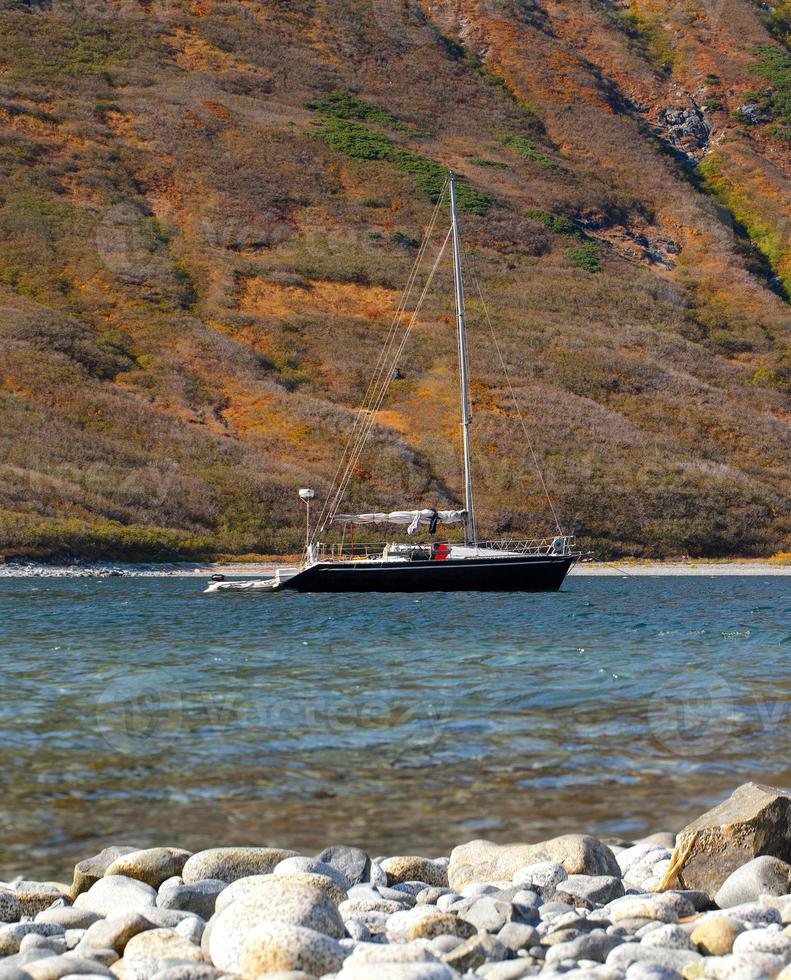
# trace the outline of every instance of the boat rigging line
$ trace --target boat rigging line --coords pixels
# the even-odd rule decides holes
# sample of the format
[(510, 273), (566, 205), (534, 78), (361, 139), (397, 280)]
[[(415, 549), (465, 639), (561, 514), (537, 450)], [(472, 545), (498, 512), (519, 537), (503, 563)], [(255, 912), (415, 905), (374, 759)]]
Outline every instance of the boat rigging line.
[(362, 402), (357, 411), (355, 422), (332, 481), (335, 492), (330, 491), (314, 529), (313, 542), (323, 529), (330, 524), (338, 510), (343, 496), (371, 432), (376, 422), (376, 414), (382, 405), (396, 367), (405, 347), (451, 237), (452, 229), (449, 229), (440, 248), (412, 313), (394, 352), (393, 347), (408, 299), (414, 286), (421, 261), (427, 251), (445, 195), (447, 187), (446, 181), (433, 212), (430, 222), (409, 276), (409, 280), (400, 300), (372, 378)]
[[(421, 264), (429, 248), (439, 215), (450, 185), (450, 179), (446, 179), (435, 206), (391, 323), (381, 352), (361, 403), (355, 413), (354, 424), (333, 476), (330, 491), (325, 499), (308, 546), (316, 543), (320, 535), (333, 521), (369, 438), (397, 367), (449, 242), (453, 239), (454, 225), (450, 227), (436, 256), (413, 310), (399, 339), (398, 330), (406, 313), (407, 304), (416, 284)], [(559, 536), (564, 533), (498, 341), (476, 271), (472, 267), (471, 272), (496, 353), (526, 444)], [(454, 260), (457, 264), (456, 283), (461, 281), (461, 251), (454, 239)], [(463, 372), (468, 371), (468, 353), (460, 347), (459, 352), (460, 365)], [(465, 402), (462, 409), (465, 425), (469, 425), (470, 418), (469, 407)], [(460, 308), (457, 294), (457, 312), (464, 316), (463, 293)], [(464, 331), (460, 329), (457, 338), (458, 344)], [(471, 501), (471, 488), (467, 496)], [(467, 538), (470, 532), (468, 523)]]
[(541, 485), (552, 515), (559, 537), (564, 534), (536, 452), (516, 396), (507, 367), (500, 348), (476, 272), (473, 268), (472, 275), (490, 332), (495, 350), (509, 390), (517, 416)]

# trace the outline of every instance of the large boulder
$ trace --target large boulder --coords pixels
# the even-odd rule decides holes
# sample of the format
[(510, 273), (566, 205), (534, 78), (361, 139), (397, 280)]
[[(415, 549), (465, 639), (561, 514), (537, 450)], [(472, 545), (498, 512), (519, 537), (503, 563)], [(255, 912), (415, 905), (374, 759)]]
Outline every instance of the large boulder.
[(306, 929), (338, 940), (346, 934), (343, 922), (334, 902), (320, 889), (273, 876), (268, 885), (261, 884), (256, 890), (231, 903), (215, 916), (210, 925), (208, 944), (212, 961), (215, 966), (233, 973), (239, 973), (242, 947), (248, 934), (257, 927), (279, 923)]
[(430, 859), (418, 856), (394, 856), (381, 862), (381, 868), (387, 875), (387, 885), (391, 886), (406, 882), (422, 882), (430, 886), (444, 887), (448, 886), (448, 874), (446, 868), (436, 863)]
[(239, 879), (225, 888), (221, 895), (216, 896), (215, 911), (219, 912), (235, 901), (271, 887), (273, 879), (307, 885), (322, 890), (337, 906), (346, 899), (346, 891), (339, 886), (334, 880), (323, 875), (304, 872), (285, 875), (276, 874), (268, 875), (254, 875)]
[(138, 957), (152, 957), (157, 960), (168, 959), (202, 961), (203, 958), (201, 948), (171, 929), (154, 929), (142, 932), (130, 939), (124, 950), (124, 958), (127, 963)]
[(122, 875), (142, 881), (154, 888), (158, 888), (167, 879), (181, 874), (185, 864), (191, 855), (189, 851), (171, 847), (157, 847), (132, 852), (118, 857), (108, 867), (105, 873), (107, 876)]
[(80, 862), (75, 865), (72, 884), (70, 893), (73, 900), (82, 892), (86, 891), (104, 875), (110, 865), (118, 858), (125, 854), (140, 850), (136, 847), (125, 845), (114, 845), (104, 849), (97, 854)]
[(318, 977), (338, 971), (348, 953), (338, 941), (323, 934), (304, 927), (293, 926), (280, 922), (271, 922), (257, 926), (245, 937), (240, 954), (239, 972), (245, 980), (280, 971), (301, 971), (312, 977)]
[(620, 877), (621, 871), (613, 853), (605, 844), (595, 838), (585, 835), (565, 835), (539, 843), (500, 845), (484, 840), (477, 840), (457, 847), (451, 852), (448, 877), (450, 887), (458, 891), (467, 884), (510, 881), (516, 872), (527, 866), (542, 862), (554, 862), (563, 866), (567, 874), (606, 875)]
[(703, 890), (713, 897), (729, 876), (740, 867), (758, 856), (769, 855), (791, 863), (791, 793), (764, 785), (748, 783), (736, 789), (730, 798), (697, 818), (678, 834), (669, 872), (664, 882), (666, 888), (678, 884), (682, 888)]
[(218, 879), (228, 884), (240, 878), (257, 874), (269, 874), (282, 861), (289, 857), (297, 856), (295, 851), (263, 847), (220, 847), (206, 850), (193, 854), (185, 864), (182, 873), (183, 882), (189, 884), (205, 879)]
[(153, 888), (140, 881), (124, 876), (115, 875), (101, 878), (86, 891), (80, 894), (75, 901), (75, 907), (89, 910), (107, 918), (112, 918), (131, 912), (139, 912), (144, 914), (147, 909), (155, 907), (157, 894)]

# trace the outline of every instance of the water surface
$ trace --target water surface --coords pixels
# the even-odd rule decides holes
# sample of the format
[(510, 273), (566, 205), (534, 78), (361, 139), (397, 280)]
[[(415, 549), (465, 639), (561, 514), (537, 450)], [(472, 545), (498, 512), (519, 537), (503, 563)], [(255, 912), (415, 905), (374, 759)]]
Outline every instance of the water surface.
[(221, 843), (279, 844), (310, 852), (333, 842), (358, 843), (377, 853), (441, 853), (471, 837), (528, 841), (572, 830), (630, 837), (680, 826), (747, 778), (791, 786), (791, 577), (591, 577), (569, 577), (562, 593), (542, 595), (202, 595), (202, 582), (187, 578), (0, 579), (0, 878), (16, 874), (68, 877), (70, 864), (109, 842), (170, 843), (196, 848)]

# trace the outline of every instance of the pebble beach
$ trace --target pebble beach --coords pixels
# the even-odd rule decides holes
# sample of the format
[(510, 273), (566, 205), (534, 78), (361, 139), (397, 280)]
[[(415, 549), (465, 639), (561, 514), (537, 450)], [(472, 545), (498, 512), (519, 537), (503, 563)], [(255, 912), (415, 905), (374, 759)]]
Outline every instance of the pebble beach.
[(791, 793), (751, 783), (680, 831), (634, 841), (571, 834), (529, 844), (496, 844), (482, 839), (464, 843), (443, 856), (372, 856), (356, 846), (330, 846), (312, 856), (270, 846), (226, 846), (192, 852), (171, 845), (142, 849), (116, 843), (76, 864), (71, 882), (14, 880), (0, 884), (0, 974), (1, 980), (57, 980), (101, 976), (127, 980), (213, 980), (220, 977), (345, 980), (513, 980), (533, 976), (599, 980), (776, 980), (791, 979)]

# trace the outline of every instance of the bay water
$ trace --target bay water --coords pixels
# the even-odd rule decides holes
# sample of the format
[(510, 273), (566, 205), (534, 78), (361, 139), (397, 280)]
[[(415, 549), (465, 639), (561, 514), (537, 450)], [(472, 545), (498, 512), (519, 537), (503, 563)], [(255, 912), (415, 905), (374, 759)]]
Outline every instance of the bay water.
[(0, 876), (70, 877), (70, 864), (109, 843), (171, 844), (192, 848), (237, 843), (282, 845), (310, 854), (331, 843), (357, 843), (373, 853), (440, 854), (471, 838), (532, 841), (572, 831), (632, 839), (656, 830), (675, 830), (747, 779), (791, 786), (791, 576), (593, 576), (577, 575), (556, 595), (203, 595), (204, 581), (186, 577), (60, 578), (0, 578)]

